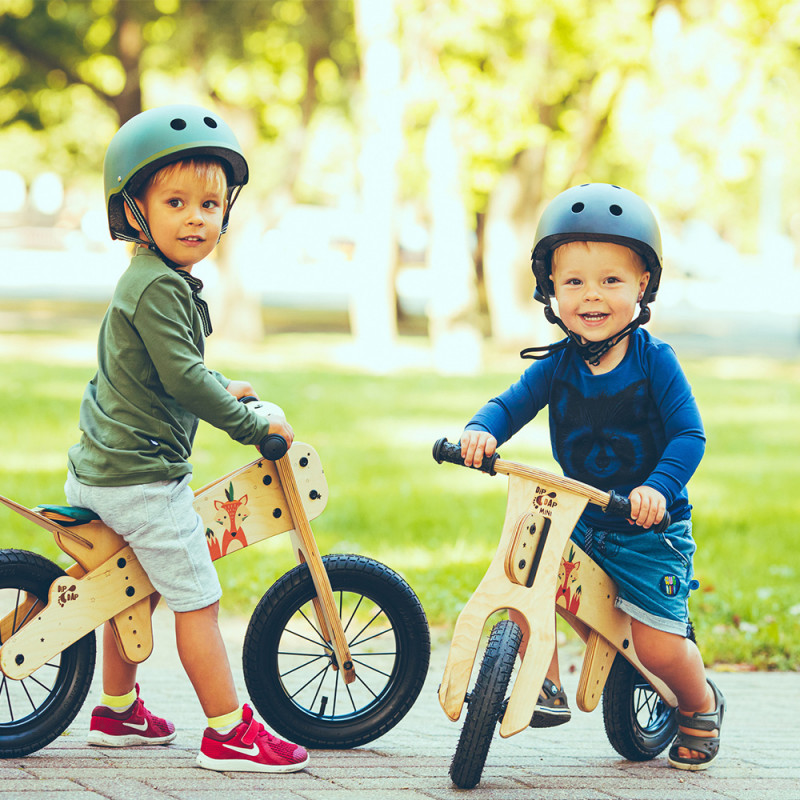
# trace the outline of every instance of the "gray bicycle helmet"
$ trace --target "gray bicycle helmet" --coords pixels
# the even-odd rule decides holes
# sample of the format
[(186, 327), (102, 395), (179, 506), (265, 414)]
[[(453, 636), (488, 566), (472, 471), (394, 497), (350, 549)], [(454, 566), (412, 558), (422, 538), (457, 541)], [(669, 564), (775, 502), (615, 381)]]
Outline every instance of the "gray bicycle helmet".
[(142, 112), (125, 123), (114, 136), (109, 145), (104, 159), (104, 181), (107, 213), (111, 237), (151, 245), (139, 238), (136, 230), (128, 224), (125, 213), (126, 202), (134, 214), (139, 213), (132, 198), (155, 172), (170, 163), (189, 157), (214, 157), (222, 163), (227, 174), (229, 199), (222, 230), (226, 230), (231, 207), (240, 189), (248, 180), (248, 166), (235, 136), (226, 123), (215, 113), (194, 105), (169, 105)]
[[(635, 193), (615, 185), (600, 183), (588, 183), (568, 189), (557, 196), (546, 208), (537, 227), (531, 261), (536, 283), (534, 298), (545, 305), (544, 313), (549, 322), (556, 324), (567, 334), (567, 339), (553, 345), (528, 348), (521, 353), (523, 358), (545, 358), (571, 344), (575, 345), (589, 363), (596, 363), (614, 345), (650, 319), (648, 304), (655, 300), (662, 272), (662, 246), (658, 224), (649, 206)], [(639, 303), (640, 313), (625, 329), (611, 339), (598, 342), (584, 343), (572, 332), (568, 330), (551, 306), (554, 290), (550, 276), (552, 269), (552, 254), (556, 248), (570, 241), (591, 241), (610, 242), (629, 247), (641, 256), (650, 275), (647, 286)]]

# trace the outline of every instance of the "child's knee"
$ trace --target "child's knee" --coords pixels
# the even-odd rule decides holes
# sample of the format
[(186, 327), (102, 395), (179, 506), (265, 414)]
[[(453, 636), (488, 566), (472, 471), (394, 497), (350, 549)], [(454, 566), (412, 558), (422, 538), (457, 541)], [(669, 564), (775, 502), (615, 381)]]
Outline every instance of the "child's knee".
[(675, 663), (681, 661), (687, 645), (687, 640), (680, 635), (656, 629), (634, 621), (632, 628), (633, 641), (637, 656), (645, 667), (652, 672), (658, 674)]

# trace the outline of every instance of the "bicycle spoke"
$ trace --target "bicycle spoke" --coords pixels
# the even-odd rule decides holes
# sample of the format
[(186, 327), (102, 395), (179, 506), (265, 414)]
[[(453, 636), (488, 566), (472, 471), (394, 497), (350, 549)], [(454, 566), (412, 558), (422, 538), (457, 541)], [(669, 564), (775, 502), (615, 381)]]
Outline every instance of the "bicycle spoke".
[(334, 688), (333, 705), (331, 714), (332, 718), (336, 716), (336, 708), (338, 696), (339, 679), (340, 673), (337, 671), (334, 678)]
[(636, 688), (634, 698), (634, 712), (637, 720), (641, 714), (645, 719), (642, 726), (647, 729), (657, 725), (661, 715), (661, 702), (658, 696), (649, 685), (647, 686), (640, 686)]
[[(293, 699), (304, 689), (308, 686), (319, 676), (321, 676), (320, 687), (323, 679), (328, 666), (326, 665), (325, 667), (314, 675), (304, 684), (292, 694), (289, 696)], [(314, 699), (315, 700), (320, 688), (317, 689), (317, 694), (315, 694)]]
[(353, 638), (350, 642), (350, 646), (354, 646), (354, 645), (359, 643), (358, 638), (366, 629), (370, 627), (375, 620), (382, 614), (384, 613), (383, 609), (379, 608), (377, 612), (373, 616), (358, 632)]
[(52, 687), (47, 686), (39, 680), (33, 675), (28, 676), (28, 679), (31, 680), (38, 685), (43, 689), (48, 692), (50, 692)]
[[(282, 679), (287, 676), (317, 661), (321, 658), (328, 658), (324, 655), (320, 655), (312, 657), (305, 662), (285, 672), (281, 672), (279, 676)], [(297, 655), (304, 655), (302, 654), (294, 654)], [(325, 666), (326, 670), (328, 665)]]
[(285, 634), (291, 634), (312, 644), (316, 647), (322, 646), (326, 648), (331, 647), (328, 643), (315, 628), (315, 630), (319, 637), (319, 641), (310, 638), (298, 632), (287, 627), (285, 630)]
[(43, 605), (42, 601), (37, 598), (33, 605), (29, 608), (24, 617), (20, 620), (18, 626), (17, 613), (21, 605), (20, 601), (20, 597), (22, 590), (18, 588), (16, 602), (14, 606), (14, 618), (12, 624), (11, 635), (13, 636), (17, 631), (23, 627), (28, 620), (36, 611), (40, 604)]
[(356, 641), (352, 642), (350, 646), (353, 647), (364, 644), (366, 642), (392, 632), (392, 627), (384, 630), (363, 639)]
[(14, 716), (12, 707), (11, 702), (11, 698), (10, 691), (8, 683), (9, 683), (5, 675), (4, 675), (0, 684), (0, 693), (5, 692), (7, 704), (8, 705), (10, 721), (14, 721)]
[(327, 646), (329, 645), (328, 641), (324, 637), (313, 622), (309, 618), (303, 610), (302, 607), (299, 612), (311, 629), (316, 633), (319, 638), (320, 642)]
[[(343, 626), (343, 630), (346, 632), (354, 618), (360, 607), (364, 599), (364, 595), (360, 595), (359, 599), (348, 620), (347, 624)], [(344, 592), (340, 592), (340, 618), (341, 616), (341, 605), (343, 593)]]
[[(357, 707), (351, 691), (351, 686), (345, 683), (345, 687), (352, 707), (353, 712), (357, 712)], [(360, 681), (362, 684), (364, 683), (356, 673), (356, 680)], [(371, 694), (372, 694), (371, 690), (367, 687)], [(373, 697), (375, 696), (373, 693)]]
[(34, 701), (29, 692), (24, 680), (21, 683), (23, 689), (31, 705), (31, 707), (35, 712), (36, 708), (36, 705)]
[[(372, 696), (374, 698), (378, 697), (377, 696), (361, 677), (360, 675), (356, 674), (356, 678)], [(354, 709), (355, 711), (355, 706)]]
[(356, 663), (374, 672), (381, 674), (387, 678), (391, 677), (391, 674), (379, 669), (372, 666), (360, 660), (360, 658), (355, 658), (354, 656), (353, 661)]
[(385, 656), (396, 657), (397, 653), (397, 649), (392, 651), (382, 651), (360, 652), (358, 655), (359, 658), (378, 656)]
[(16, 601), (14, 605), (14, 614), (12, 624), (11, 631), (12, 637), (16, 630), (17, 613), (19, 609), (20, 603), (21, 589), (17, 588), (17, 594)]

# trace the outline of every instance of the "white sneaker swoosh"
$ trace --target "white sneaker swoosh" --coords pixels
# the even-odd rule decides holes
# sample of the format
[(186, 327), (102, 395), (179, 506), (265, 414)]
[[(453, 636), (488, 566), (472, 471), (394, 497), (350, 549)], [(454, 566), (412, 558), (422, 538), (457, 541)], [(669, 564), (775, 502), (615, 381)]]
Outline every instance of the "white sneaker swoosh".
[(144, 722), (140, 723), (127, 722), (123, 723), (126, 727), (133, 728), (143, 732), (147, 730), (149, 726), (149, 722), (145, 720)]
[(245, 755), (253, 756), (257, 756), (259, 753), (259, 748), (254, 744), (249, 748), (244, 748), (228, 744), (225, 745), (226, 748)]

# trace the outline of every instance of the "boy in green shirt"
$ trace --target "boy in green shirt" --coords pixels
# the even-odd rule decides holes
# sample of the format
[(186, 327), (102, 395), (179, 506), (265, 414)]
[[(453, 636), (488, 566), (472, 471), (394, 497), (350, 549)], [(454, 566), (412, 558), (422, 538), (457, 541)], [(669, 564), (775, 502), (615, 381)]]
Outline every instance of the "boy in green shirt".
[[(168, 106), (138, 114), (120, 129), (108, 147), (104, 167), (107, 208), (111, 236), (138, 244), (130, 265), (119, 281), (101, 327), (98, 345), (98, 371), (85, 390), (80, 413), (81, 441), (70, 449), (66, 491), (69, 504), (90, 508), (130, 544), (157, 591), (152, 608), (162, 595), (175, 615), (178, 653), (208, 720), (196, 763), (213, 770), (293, 772), (308, 764), (306, 749), (280, 740), (257, 723), (248, 704), (240, 707), (217, 618), (221, 589), (189, 485), (192, 468), (188, 461), (199, 419), (205, 420), (243, 444), (258, 445), (269, 432), (282, 435), (290, 445), (294, 434), (288, 422), (256, 416), (236, 399), (256, 393), (247, 381), (231, 381), (204, 365), (204, 337), (212, 331), (207, 306), (199, 295), (203, 284), (191, 274), (193, 266), (212, 252), (226, 228), (231, 206), (248, 177), (248, 167), (233, 133), (217, 115), (193, 106)], [(173, 724), (148, 712), (138, 695), (135, 667), (120, 657), (108, 623), (104, 633), (103, 698), (92, 714), (88, 743), (105, 746), (169, 743), (176, 735)]]

